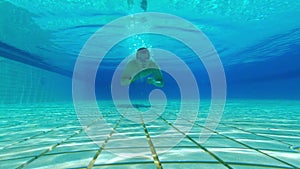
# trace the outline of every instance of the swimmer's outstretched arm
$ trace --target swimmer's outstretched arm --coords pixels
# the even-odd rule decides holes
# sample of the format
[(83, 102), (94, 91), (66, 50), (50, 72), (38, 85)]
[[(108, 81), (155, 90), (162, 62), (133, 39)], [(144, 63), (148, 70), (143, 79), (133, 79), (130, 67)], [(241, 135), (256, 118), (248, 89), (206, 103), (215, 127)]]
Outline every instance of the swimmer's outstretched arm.
[(162, 87), (164, 86), (164, 82), (162, 73), (158, 67), (157, 68), (151, 69), (152, 73), (154, 78), (150, 77), (148, 77), (147, 82), (156, 86), (157, 87)]
[(157, 87), (163, 87), (164, 85), (164, 83), (162, 79), (160, 80), (155, 80), (154, 78), (150, 77), (148, 77), (147, 82), (150, 84), (152, 84)]
[(134, 70), (134, 66), (132, 62), (129, 62), (126, 66), (124, 71), (123, 72), (121, 76), (121, 84), (122, 86), (126, 86), (130, 84), (132, 81), (132, 75)]

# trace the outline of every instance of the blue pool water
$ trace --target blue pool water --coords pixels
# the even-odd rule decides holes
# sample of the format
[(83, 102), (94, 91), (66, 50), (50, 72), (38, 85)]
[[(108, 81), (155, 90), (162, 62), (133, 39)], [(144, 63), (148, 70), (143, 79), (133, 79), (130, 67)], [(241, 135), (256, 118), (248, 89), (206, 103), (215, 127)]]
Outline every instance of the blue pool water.
[[(17, 0), (1, 0), (0, 5), (0, 139), (0, 168), (194, 168), (300, 168), (299, 158), (300, 132), (300, 65), (300, 1), (276, 0), (206, 1), (194, 0), (190, 1), (178, 0), (102, 0), (98, 1), (78, 0), (61, 1), (39, 0), (32, 2)], [(125, 87), (120, 85), (120, 76), (126, 65), (140, 47), (147, 47), (150, 51), (151, 56), (161, 69), (164, 80), (164, 87), (157, 87), (147, 83), (147, 77), (139, 79)]]

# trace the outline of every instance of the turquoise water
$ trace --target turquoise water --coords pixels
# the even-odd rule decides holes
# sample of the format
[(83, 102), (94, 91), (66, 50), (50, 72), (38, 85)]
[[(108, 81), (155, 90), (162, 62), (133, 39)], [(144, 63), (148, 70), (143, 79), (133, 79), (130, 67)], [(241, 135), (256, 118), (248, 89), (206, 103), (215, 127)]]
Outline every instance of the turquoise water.
[[(149, 0), (141, 6), (142, 0), (103, 0), (99, 1), (77, 0), (63, 1), (37, 0), (33, 3), (19, 0), (1, 0), (0, 5), (0, 127), (0, 168), (181, 168), (300, 168), (299, 157), (300, 136), (299, 129), (300, 115), (299, 105), (300, 93), (300, 20), (299, 1), (281, 1), (277, 0), (261, 1), (219, 1)], [(146, 78), (137, 80), (127, 87), (120, 86), (119, 79), (127, 61), (135, 55), (136, 50), (141, 47), (148, 47), (152, 57), (162, 70), (165, 85), (161, 88), (148, 84)]]

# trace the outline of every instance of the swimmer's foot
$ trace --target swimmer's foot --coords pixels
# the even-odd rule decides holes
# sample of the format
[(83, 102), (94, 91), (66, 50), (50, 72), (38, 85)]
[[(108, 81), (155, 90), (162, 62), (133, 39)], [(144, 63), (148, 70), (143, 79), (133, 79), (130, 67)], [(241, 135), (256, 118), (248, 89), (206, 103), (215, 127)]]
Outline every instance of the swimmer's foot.
[(140, 7), (146, 12), (147, 8), (147, 0), (142, 0)]

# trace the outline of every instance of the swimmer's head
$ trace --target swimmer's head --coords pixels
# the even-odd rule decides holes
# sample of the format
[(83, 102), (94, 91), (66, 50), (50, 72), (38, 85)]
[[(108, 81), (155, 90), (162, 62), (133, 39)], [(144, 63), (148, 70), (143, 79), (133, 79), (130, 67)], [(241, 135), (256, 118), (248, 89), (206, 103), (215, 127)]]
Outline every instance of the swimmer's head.
[(150, 54), (148, 49), (144, 47), (138, 49), (136, 54), (136, 58), (138, 62), (142, 68), (146, 68), (148, 66), (150, 58)]

